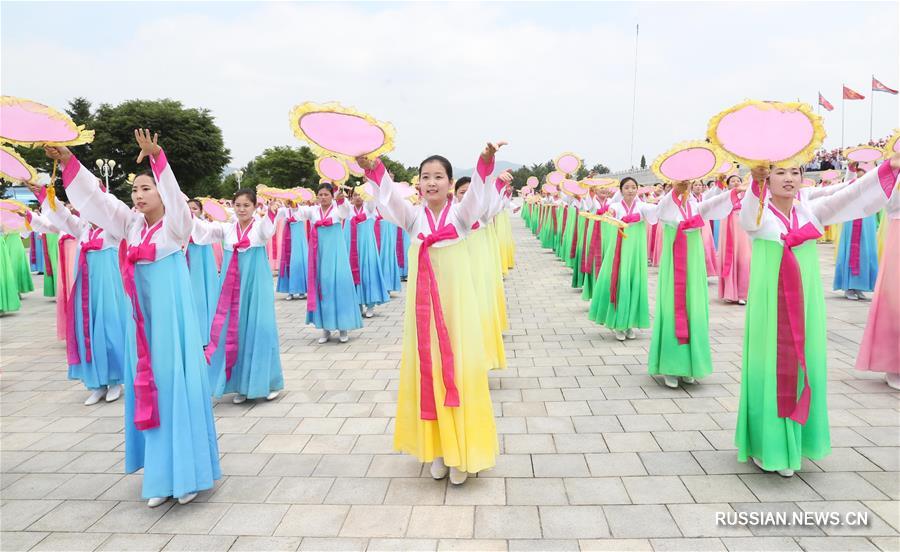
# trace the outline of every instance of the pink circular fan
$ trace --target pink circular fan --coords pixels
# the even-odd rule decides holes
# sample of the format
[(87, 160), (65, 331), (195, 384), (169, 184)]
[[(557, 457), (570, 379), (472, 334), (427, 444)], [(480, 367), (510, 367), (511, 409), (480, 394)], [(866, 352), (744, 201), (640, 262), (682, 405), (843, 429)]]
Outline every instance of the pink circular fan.
[(841, 177), (841, 173), (839, 171), (832, 169), (824, 171), (820, 175), (820, 179), (824, 181), (828, 181), (833, 182), (837, 180)]
[(806, 177), (802, 179), (801, 187), (813, 187), (817, 184), (815, 180), (811, 178), (807, 177)]
[(10, 147), (4, 146), (0, 146), (0, 177), (14, 183), (23, 182), (36, 179), (36, 173), (32, 167), (26, 163), (22, 157)]
[(567, 179), (562, 182), (561, 189), (568, 194), (581, 197), (587, 194), (588, 190), (580, 185), (577, 181), (571, 179)]
[(535, 176), (529, 176), (526, 181), (526, 187), (533, 188), (535, 188), (539, 183), (539, 179)]
[(6, 232), (20, 232), (26, 230), (25, 218), (17, 213), (9, 210), (2, 209), (0, 212), (0, 227)]
[(209, 216), (212, 220), (220, 222), (225, 222), (229, 220), (229, 215), (224, 206), (220, 202), (213, 198), (203, 198), (201, 201), (202, 208), (204, 213)]
[(418, 194), (418, 191), (414, 187), (407, 183), (403, 182), (398, 182), (397, 185), (398, 185), (399, 193), (402, 198), (408, 198)]
[(714, 171), (718, 174), (726, 174), (734, 168), (734, 164), (730, 161), (725, 161)]
[(542, 187), (542, 191), (552, 194), (558, 193), (558, 187), (552, 184), (545, 183)]
[(700, 141), (691, 141), (679, 144), (657, 158), (652, 165), (653, 172), (662, 179), (669, 182), (674, 182), (701, 179), (714, 172), (722, 163), (719, 152), (711, 144)]
[(83, 126), (76, 125), (66, 114), (34, 101), (10, 96), (3, 96), (0, 100), (0, 140), (21, 145), (47, 144), (62, 145), (78, 145), (93, 141), (94, 131), (84, 130)]
[(582, 163), (581, 159), (574, 154), (569, 152), (561, 154), (555, 161), (554, 164), (558, 171), (567, 174), (573, 174), (581, 167)]
[(565, 179), (565, 174), (559, 171), (554, 171), (549, 173), (546, 178), (546, 182), (554, 186), (560, 186)]
[(314, 200), (316, 198), (316, 194), (311, 190), (307, 188), (301, 188), (296, 189), (299, 197), (301, 201), (306, 202)]
[(872, 146), (859, 146), (845, 149), (842, 153), (845, 158), (851, 161), (861, 162), (872, 162), (880, 160), (884, 158), (884, 152), (881, 148), (877, 148)]
[(297, 106), (291, 111), (290, 122), (295, 136), (308, 142), (313, 150), (320, 155), (337, 155), (349, 158), (363, 156), (376, 157), (393, 149), (394, 127), (388, 123), (378, 121), (368, 115), (336, 103), (318, 104), (307, 102)]
[(315, 167), (318, 174), (323, 178), (337, 185), (341, 185), (349, 179), (350, 173), (347, 167), (343, 161), (335, 157), (319, 157), (315, 163)]
[(351, 175), (361, 177), (365, 175), (365, 170), (357, 163), (355, 159), (349, 159), (346, 161), (346, 165)]

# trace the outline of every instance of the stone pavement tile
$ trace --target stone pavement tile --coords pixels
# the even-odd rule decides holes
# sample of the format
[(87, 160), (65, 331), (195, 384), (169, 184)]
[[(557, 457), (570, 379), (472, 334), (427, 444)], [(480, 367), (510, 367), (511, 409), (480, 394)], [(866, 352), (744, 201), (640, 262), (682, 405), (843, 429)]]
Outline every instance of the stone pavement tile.
[(519, 454), (552, 453), (556, 452), (553, 435), (545, 434), (511, 434), (503, 436), (504, 448), (505, 452), (511, 454)]
[(611, 452), (647, 452), (660, 451), (660, 449), (650, 432), (634, 432), (632, 433), (604, 433), (604, 437)]
[(271, 459), (272, 454), (256, 453), (227, 453), (222, 456), (221, 461), (222, 473), (229, 476), (241, 475), (248, 476), (253, 476), (258, 475), (263, 468)]
[(533, 479), (511, 478), (506, 481), (507, 504), (512, 505), (563, 505), (568, 503), (565, 487), (561, 478), (543, 478)]
[(589, 454), (585, 455), (590, 471), (591, 477), (628, 476), (646, 475), (647, 472), (637, 453), (606, 453), (604, 454)]
[(858, 474), (853, 472), (830, 472), (804, 473), (800, 472), (799, 476), (826, 500), (881, 500), (889, 498)]
[(436, 550), (438, 541), (435, 539), (420, 539), (398, 538), (375, 538), (368, 541), (367, 552), (407, 551), (432, 551)]
[[(823, 524), (821, 528), (826, 535), (833, 536), (888, 536), (897, 534), (896, 530), (860, 502), (854, 501), (828, 501), (826, 502), (798, 502), (797, 506), (805, 512), (818, 512), (837, 513), (840, 517), (840, 524)], [(900, 514), (895, 503), (892, 507), (889, 502), (885, 502), (888, 507), (881, 508), (882, 513), (895, 516)], [(857, 515), (868, 515), (868, 525), (863, 526), (856, 522)], [(892, 519), (893, 524), (899, 523)], [(848, 514), (854, 517), (848, 519)]]
[(393, 452), (393, 435), (362, 435), (357, 438), (354, 446), (351, 452), (355, 454), (372, 454), (376, 455), (374, 462), (378, 460), (378, 456), (387, 454)]
[(448, 485), (444, 504), (451, 505), (506, 505), (505, 480), (501, 478), (470, 478), (462, 485)]
[(900, 530), (900, 504), (896, 501), (866, 501), (863, 503), (896, 530)]
[(596, 453), (609, 452), (602, 434), (580, 434), (557, 434), (553, 435), (556, 451), (560, 453)]
[(346, 420), (340, 429), (340, 434), (348, 435), (371, 434), (384, 434), (389, 420), (388, 418), (346, 418)]
[(436, 481), (430, 477), (426, 478), (398, 478), (391, 480), (383, 504), (420, 505), (439, 505), (444, 503), (447, 486), (446, 480)]
[(531, 455), (525, 454), (502, 454), (496, 457), (496, 465), (492, 468), (478, 474), (478, 478), (513, 477), (519, 477), (530, 478), (534, 476)]
[(527, 552), (531, 551), (538, 552), (576, 552), (580, 550), (579, 542), (576, 540), (565, 540), (557, 539), (553, 540), (547, 539), (512, 539), (508, 541), (508, 550), (511, 552)]
[(651, 539), (651, 544), (655, 552), (682, 552), (720, 551), (724, 552), (728, 550), (719, 538), (672, 538), (670, 539)]
[(72, 462), (84, 453), (72, 451), (52, 451), (48, 452), (40, 452), (13, 467), (10, 471), (21, 473), (58, 473), (63, 467)]
[(3, 489), (2, 495), (4, 499), (40, 499), (45, 497), (49, 493), (58, 487), (71, 477), (70, 475), (58, 474), (23, 474), (23, 476), (7, 487)]
[(51, 552), (66, 551), (73, 552), (94, 550), (104, 542), (110, 535), (104, 534), (91, 534), (76, 532), (55, 532), (50, 534), (30, 550), (35, 551), (46, 551)]
[(900, 447), (859, 447), (855, 449), (869, 460), (877, 465), (882, 469), (888, 471), (900, 471)]
[(70, 531), (75, 532), (84, 531), (102, 517), (114, 507), (116, 503), (109, 501), (65, 501), (42, 517), (29, 527), (29, 530), (39, 531), (62, 532)]
[[(754, 536), (790, 536), (792, 537), (825, 535), (823, 531), (814, 525), (798, 524), (793, 523), (793, 516), (797, 514), (802, 515), (802, 511), (794, 502), (770, 502), (760, 503), (754, 502), (752, 503), (731, 503), (733, 509), (737, 512), (744, 512), (750, 522), (746, 526)], [(752, 516), (761, 516), (755, 522)], [(784, 523), (778, 517), (785, 516)]]
[(268, 503), (313, 504), (322, 504), (336, 479), (325, 477), (282, 477), (264, 500)]
[(375, 506), (355, 505), (352, 506), (340, 532), (340, 536), (347, 537), (364, 537), (368, 538), (389, 537), (404, 537), (412, 510), (412, 506)]
[(310, 439), (310, 435), (300, 434), (273, 434), (266, 435), (253, 451), (255, 453), (265, 454), (268, 453), (282, 453), (297, 454), (301, 452), (307, 444)]
[(71, 449), (84, 440), (88, 436), (80, 433), (44, 433), (42, 437), (26, 447), (30, 450), (41, 451), (65, 451)]
[(546, 402), (545, 405), (549, 416), (554, 417), (587, 416), (591, 415), (590, 407), (586, 401), (573, 401), (571, 402)]
[(495, 419), (497, 433), (501, 435), (510, 434), (523, 434), (527, 433), (526, 417), (514, 417), (500, 416)]
[(438, 552), (504, 552), (508, 550), (507, 540), (489, 539), (441, 539), (438, 543)]
[(895, 552), (900, 549), (900, 537), (870, 537), (869, 539), (876, 547), (885, 552)]
[(541, 538), (541, 527), (537, 506), (508, 506), (504, 507), (492, 506), (477, 506), (475, 513), (475, 537), (492, 539), (497, 538), (507, 539), (520, 538)]
[(242, 476), (230, 476), (212, 494), (209, 498), (209, 502), (240, 502), (244, 503), (263, 502), (279, 482), (280, 478), (276, 477)]
[(634, 415), (619, 415), (617, 417), (625, 432), (632, 432), (666, 431), (672, 429), (662, 414), (636, 414)]
[(784, 478), (774, 473), (759, 473), (755, 474), (746, 474), (739, 476), (761, 502), (821, 500), (821, 497), (810, 486), (799, 477)]
[(631, 499), (634, 504), (660, 504), (683, 503), (692, 503), (693, 499), (678, 477), (670, 476), (643, 476), (641, 477), (623, 477), (622, 481)]
[(236, 536), (217, 536), (194, 534), (180, 534), (174, 536), (168, 543), (163, 551), (180, 551), (187, 552), (204, 551), (215, 552), (229, 549), (236, 539)]
[(349, 454), (355, 445), (357, 437), (354, 435), (312, 435), (304, 447), (303, 452), (307, 454)]
[(798, 539), (799, 546), (806, 552), (854, 552), (877, 551), (876, 546), (863, 537), (803, 537)]
[(736, 447), (734, 443), (734, 429), (728, 429), (726, 430), (703, 430), (702, 433), (709, 443), (717, 450), (723, 450), (736, 451)]
[[(868, 471), (881, 471), (881, 468), (872, 463), (864, 456), (852, 448), (833, 448), (831, 454), (822, 459), (813, 462), (824, 471), (829, 472)], [(898, 431), (895, 427), (893, 431)]]
[(366, 475), (372, 460), (372, 455), (359, 454), (361, 455), (322, 455), (321, 459), (312, 475), (319, 476), (326, 476), (341, 477), (345, 476), (354, 477), (361, 477)]
[(691, 475), (704, 473), (700, 466), (689, 452), (641, 452), (639, 456), (647, 471), (651, 475)]
[(896, 447), (900, 446), (900, 438), (897, 434), (896, 426), (890, 427), (885, 426), (881, 427), (859, 427), (855, 430), (861, 435), (878, 446), (892, 447)]
[(249, 453), (254, 451), (258, 445), (262, 442), (264, 436), (260, 435), (235, 434), (221, 434), (218, 439), (219, 453), (242, 452)]
[(600, 400), (596, 401), (589, 401), (589, 405), (594, 416), (612, 416), (622, 414), (632, 414), (637, 413), (635, 409), (631, 404), (636, 401), (624, 400)]
[(155, 533), (182, 534), (208, 534), (230, 507), (228, 504), (198, 503), (192, 503), (184, 506), (178, 505), (168, 510), (159, 521), (150, 528), (148, 532)]
[(900, 473), (896, 472), (864, 472), (859, 475), (875, 486), (878, 490), (888, 496), (891, 500), (900, 501)]
[(97, 550), (99, 551), (120, 552), (130, 551), (139, 552), (149, 552), (162, 550), (168, 543), (172, 539), (172, 535), (152, 534), (146, 534), (117, 532), (111, 535), (101, 545)]
[(630, 402), (634, 409), (639, 414), (676, 414), (682, 412), (675, 404), (673, 400), (665, 398), (655, 399), (632, 400)]
[(302, 541), (299, 550), (306, 551), (337, 551), (341, 552), (358, 551), (366, 551), (367, 539), (333, 538), (305, 537)]
[(755, 496), (739, 477), (735, 475), (688, 475), (680, 478), (697, 503), (712, 503), (751, 502), (756, 500)]
[(274, 534), (276, 536), (328, 537), (337, 536), (350, 509), (349, 505), (292, 505), (282, 519)]
[(587, 477), (590, 473), (584, 455), (580, 454), (533, 454), (532, 459), (535, 477)]
[(666, 452), (711, 450), (713, 448), (700, 431), (656, 431), (651, 433), (662, 450)]
[(372, 461), (366, 474), (367, 477), (419, 477), (422, 472), (423, 464), (413, 457), (409, 455), (391, 454), (377, 454), (372, 457)]
[(543, 538), (556, 539), (573, 538), (580, 539), (601, 538), (611, 536), (605, 519), (602, 507), (598, 506), (540, 506), (539, 511)]
[(380, 504), (384, 502), (390, 480), (386, 478), (337, 478), (325, 498), (325, 504)]
[(294, 418), (262, 418), (248, 430), (248, 433), (255, 434), (293, 434), (300, 420)]
[(605, 477), (603, 478), (568, 478), (564, 481), (569, 503), (577, 505), (620, 504), (630, 504), (631, 500), (620, 478)]
[(474, 506), (414, 506), (412, 512), (406, 536), (413, 538), (472, 538), (474, 531)]
[(665, 506), (659, 505), (617, 505), (613, 506), (602, 506), (612, 536), (619, 538), (643, 538), (666, 537), (680, 537), (681, 533)]
[(795, 540), (789, 537), (725, 537), (721, 539), (725, 545), (729, 552), (800, 552), (801, 550)]
[(270, 536), (278, 526), (282, 518), (290, 506), (271, 504), (233, 504), (230, 508), (211, 531), (211, 534), (226, 535)]
[(580, 541), (581, 550), (588, 552), (652, 552), (653, 548), (648, 539), (585, 539)]
[(735, 451), (693, 451), (692, 454), (707, 474), (759, 474), (759, 469), (754, 466), (751, 462), (738, 462)]
[(319, 434), (337, 434), (344, 422), (346, 418), (313, 418), (309, 417), (302, 420), (295, 431), (295, 433), (308, 435)]
[(752, 535), (748, 528), (737, 525), (733, 526), (717, 523), (717, 516), (734, 510), (726, 503), (713, 503), (711, 504), (670, 504), (668, 508), (680, 530), (685, 537), (699, 537), (748, 536)]
[(86, 530), (90, 532), (117, 533), (143, 533), (147, 531), (174, 505), (175, 501), (170, 501), (156, 508), (149, 508), (144, 501), (136, 501), (130, 502), (124, 501), (118, 503), (101, 518)]
[(0, 543), (0, 549), (4, 552), (18, 552), (30, 549), (48, 535), (48, 533), (42, 532), (16, 532), (4, 530)]
[(299, 537), (269, 537), (239, 536), (230, 549), (231, 552), (269, 552), (294, 551), (299, 548), (302, 539)]
[(624, 431), (616, 415), (608, 414), (603, 415), (585, 416), (578, 416), (572, 418), (577, 433), (582, 434), (603, 433), (601, 434), (621, 432)]

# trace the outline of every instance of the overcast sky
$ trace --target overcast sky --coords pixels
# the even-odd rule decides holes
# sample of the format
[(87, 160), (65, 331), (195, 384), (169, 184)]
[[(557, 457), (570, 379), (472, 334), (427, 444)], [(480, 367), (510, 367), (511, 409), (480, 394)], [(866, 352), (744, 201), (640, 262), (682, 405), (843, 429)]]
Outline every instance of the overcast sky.
[[(898, 88), (898, 2), (889, 2), (615, 3), (11, 3), (2, 4), (2, 93), (34, 99), (62, 109), (72, 97), (84, 96), (96, 104), (138, 98), (174, 98), (188, 106), (209, 108), (221, 127), (235, 167), (244, 164), (269, 145), (300, 145), (289, 130), (288, 111), (298, 102), (336, 100), (392, 122), (397, 128), (396, 150), (390, 155), (411, 166), (433, 152), (448, 156), (457, 166), (471, 166), (485, 140), (507, 139), (511, 144), (500, 157), (519, 164), (543, 161), (567, 149), (616, 170), (629, 167), (635, 25), (640, 23), (637, 106), (634, 163), (645, 153), (649, 162), (676, 141), (703, 137), (710, 116), (746, 98), (816, 102), (818, 90), (837, 108), (825, 115), (828, 147), (841, 146), (841, 82), (866, 95), (866, 101), (847, 102), (845, 143), (850, 146), (868, 139), (872, 73), (891, 88)], [(898, 96), (875, 94), (874, 136), (887, 135), (898, 123)]]

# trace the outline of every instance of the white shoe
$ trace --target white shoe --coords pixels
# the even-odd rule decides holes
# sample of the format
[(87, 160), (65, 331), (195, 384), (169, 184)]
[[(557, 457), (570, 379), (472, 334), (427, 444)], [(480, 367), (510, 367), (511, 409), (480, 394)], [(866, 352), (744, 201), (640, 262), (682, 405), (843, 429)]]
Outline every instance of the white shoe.
[(346, 331), (340, 331), (339, 334), (339, 342), (342, 343), (347, 343), (349, 340), (348, 332)]
[(449, 471), (447, 467), (444, 463), (442, 458), (435, 458), (431, 465), (430, 470), (431, 475), (435, 480), (439, 480), (444, 479), (447, 475)]
[(865, 295), (863, 291), (857, 290), (855, 290), (855, 293), (858, 300), (865, 301), (869, 301), (870, 299), (869, 297)]
[(679, 382), (678, 377), (674, 376), (664, 375), (664, 381), (665, 385), (670, 388), (679, 388)]
[(464, 483), (467, 479), (468, 473), (464, 471), (461, 471), (454, 467), (450, 467), (450, 482), (454, 485), (460, 485)]
[(292, 294), (288, 294), (285, 298), (286, 301), (290, 301), (294, 300), (294, 295)]
[(625, 341), (626, 339), (626, 333), (619, 330), (615, 330), (614, 332), (615, 338), (619, 341)]
[[(780, 470), (775, 470), (780, 476), (787, 478), (791, 477), (795, 474), (794, 470), (786, 469)], [(752, 456), (751, 458), (754, 464), (761, 470), (767, 472), (772, 472), (773, 470), (768, 470), (764, 468), (760, 460)]]
[(367, 318), (372, 318), (374, 315), (374, 307), (368, 307), (365, 311), (364, 315), (366, 319)]
[(233, 398), (232, 402), (234, 403), (232, 404), (239, 404), (244, 403), (247, 399), (246, 395), (236, 394)]
[(107, 391), (105, 400), (109, 403), (118, 400), (121, 396), (123, 388), (122, 384), (109, 386)]
[(777, 470), (777, 472), (781, 477), (788, 478), (793, 477), (795, 473), (794, 470), (786, 469), (782, 469), (784, 470)]
[(327, 330), (323, 330), (323, 334), (318, 340), (318, 344), (323, 344), (327, 343), (331, 335), (331, 332)]
[(625, 337), (630, 340), (631, 340), (635, 339), (637, 335), (636, 334), (635, 330), (632, 328), (628, 328), (625, 333)]
[(93, 391), (89, 397), (85, 400), (84, 405), (89, 406), (97, 404), (106, 395), (107, 389), (105, 388), (101, 388)]
[(742, 299), (740, 299), (739, 301), (738, 299), (738, 304), (743, 306), (747, 304), (747, 301)]
[(303, 300), (307, 299), (307, 294), (303, 293), (296, 296), (300, 299), (304, 299)]
[(681, 380), (683, 383), (690, 384), (696, 384), (697, 380), (693, 377), (682, 377)]
[(151, 508), (155, 508), (163, 504), (167, 501), (169, 497), (153, 497), (148, 500), (147, 505)]
[(885, 373), (885, 380), (888, 386), (894, 389), (900, 390), (900, 374)]
[(280, 394), (280, 390), (278, 391), (273, 391), (268, 394), (266, 398), (269, 402), (277, 398)]
[(846, 290), (844, 296), (846, 299), (855, 301), (859, 299), (855, 290)]
[(189, 503), (195, 499), (198, 495), (199, 494), (195, 492), (193, 493), (189, 493), (178, 498), (178, 503), (182, 505), (188, 504)]

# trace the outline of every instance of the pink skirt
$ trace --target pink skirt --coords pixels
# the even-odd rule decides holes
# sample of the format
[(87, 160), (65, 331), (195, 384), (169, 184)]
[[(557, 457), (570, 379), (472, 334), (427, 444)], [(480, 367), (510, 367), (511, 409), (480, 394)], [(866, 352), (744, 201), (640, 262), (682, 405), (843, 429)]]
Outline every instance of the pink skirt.
[(75, 266), (77, 250), (77, 240), (73, 239), (67, 239), (60, 244), (59, 251), (59, 257), (58, 268), (61, 272), (61, 279), (57, 282), (56, 291), (56, 322), (57, 336), (59, 340), (66, 340), (66, 331), (67, 313), (66, 308), (68, 301), (75, 279)]
[(651, 244), (652, 253), (650, 255), (650, 262), (651, 266), (658, 267), (662, 250), (663, 235), (664, 235), (662, 223), (659, 223), (653, 226), (657, 229), (656, 230), (654, 238)]
[[(719, 290), (719, 298), (734, 302), (747, 299), (750, 276), (750, 262), (752, 254), (752, 248), (749, 237), (744, 229), (740, 225), (737, 210), (721, 221), (720, 232), (720, 248), (718, 256)], [(730, 267), (724, 267), (730, 252)]]
[(856, 364), (857, 370), (900, 374), (900, 287), (897, 283), (900, 279), (900, 219), (892, 219), (887, 230), (883, 255), (870, 309)]
[(708, 277), (719, 275), (715, 245), (711, 228), (708, 221), (705, 221), (701, 231), (704, 246), (706, 262), (707, 272)]
[(218, 270), (221, 271), (222, 264), (223, 260), (223, 248), (221, 243), (213, 243), (212, 245), (213, 253)]

